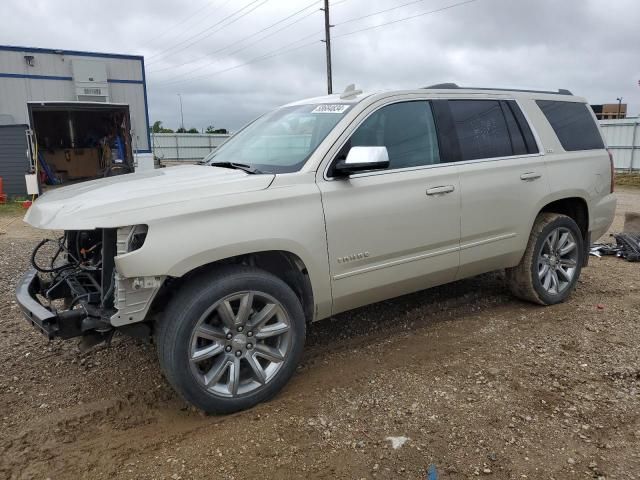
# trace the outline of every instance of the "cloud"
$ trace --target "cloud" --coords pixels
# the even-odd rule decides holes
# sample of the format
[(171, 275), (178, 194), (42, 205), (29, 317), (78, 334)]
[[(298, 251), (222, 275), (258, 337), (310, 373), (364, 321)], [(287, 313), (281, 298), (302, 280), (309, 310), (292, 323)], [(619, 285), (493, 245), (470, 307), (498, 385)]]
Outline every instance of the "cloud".
[[(345, 34), (455, 4), (461, 0), (425, 0), (357, 21), (351, 19), (407, 3), (411, 0), (332, 0), (334, 91), (354, 82), (364, 89), (411, 88), (452, 80), (462, 85), (555, 88), (567, 88), (595, 103), (613, 102), (621, 95), (633, 114), (640, 113), (640, 65), (637, 48), (640, 43), (640, 11), (635, 0), (536, 0), (484, 0), (350, 35)], [(325, 93), (326, 83), (322, 14), (311, 0), (211, 0), (192, 3), (159, 0), (152, 2), (113, 0), (105, 14), (98, 15), (81, 0), (52, 1), (1, 2), (0, 15), (14, 20), (4, 23), (0, 43), (17, 45), (142, 54), (146, 56), (150, 117), (172, 127), (179, 125), (178, 93), (182, 94), (186, 126), (202, 128), (210, 124), (235, 129), (256, 116), (280, 104)], [(308, 6), (305, 11), (271, 28), (267, 27)], [(286, 25), (308, 15), (290, 27)]]

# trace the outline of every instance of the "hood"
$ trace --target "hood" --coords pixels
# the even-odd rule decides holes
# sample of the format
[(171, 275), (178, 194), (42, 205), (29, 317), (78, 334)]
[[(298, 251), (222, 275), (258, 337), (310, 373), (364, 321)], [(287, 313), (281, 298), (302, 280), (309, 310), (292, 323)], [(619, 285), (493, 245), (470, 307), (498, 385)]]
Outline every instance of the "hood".
[(275, 175), (267, 174), (254, 175), (238, 170), (200, 165), (185, 165), (105, 178), (53, 189), (40, 196), (29, 209), (24, 220), (33, 227), (47, 229), (78, 230), (100, 228), (111, 228), (146, 223), (155, 219), (210, 209), (220, 197), (266, 189), (271, 183)]

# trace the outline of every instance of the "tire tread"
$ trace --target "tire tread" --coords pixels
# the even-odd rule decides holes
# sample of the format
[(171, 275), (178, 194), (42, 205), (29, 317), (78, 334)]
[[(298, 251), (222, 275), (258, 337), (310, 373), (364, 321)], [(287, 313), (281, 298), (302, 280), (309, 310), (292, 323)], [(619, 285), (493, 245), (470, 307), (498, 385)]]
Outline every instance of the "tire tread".
[[(265, 271), (252, 267), (240, 265), (227, 265), (195, 276), (184, 283), (156, 323), (155, 338), (160, 367), (167, 380), (181, 396), (184, 400), (209, 413), (229, 413), (251, 407), (256, 403), (268, 400), (276, 394), (293, 373), (301, 355), (304, 342), (305, 328), (304, 314), (298, 297), (284, 281)], [(273, 384), (282, 384), (277, 388), (268, 389), (256, 396), (259, 400), (255, 401), (245, 398), (239, 400), (235, 405), (226, 399), (222, 401), (215, 399), (207, 402), (203, 395), (192, 396), (191, 389), (184, 387), (187, 381), (176, 366), (176, 349), (178, 344), (176, 340), (184, 315), (214, 289), (223, 287), (230, 280), (243, 282), (271, 282), (286, 297), (285, 301), (294, 306), (294, 311), (289, 313), (293, 317), (299, 317), (302, 321), (296, 322), (297, 328), (301, 330), (302, 345), (297, 348), (296, 358), (291, 358), (296, 365), (282, 372), (286, 378), (282, 382), (278, 377), (272, 380)]]
[(573, 222), (571, 218), (562, 214), (550, 212), (543, 212), (538, 215), (535, 221), (529, 238), (525, 252), (519, 264), (515, 267), (506, 269), (506, 278), (508, 286), (514, 296), (524, 300), (542, 305), (550, 304), (542, 298), (535, 289), (533, 282), (533, 275), (534, 257), (536, 253), (536, 247), (538, 240), (547, 226), (561, 219), (567, 219)]

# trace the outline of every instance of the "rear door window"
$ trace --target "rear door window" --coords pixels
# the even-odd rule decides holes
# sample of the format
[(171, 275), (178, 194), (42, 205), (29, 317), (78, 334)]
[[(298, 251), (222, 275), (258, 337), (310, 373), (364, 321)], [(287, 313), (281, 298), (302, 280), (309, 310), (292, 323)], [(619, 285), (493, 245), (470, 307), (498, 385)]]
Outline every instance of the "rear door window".
[(462, 161), (510, 156), (514, 153), (508, 126), (499, 101), (495, 100), (449, 100), (449, 105), (459, 145)]
[(604, 149), (604, 144), (602, 138), (588, 106), (582, 103), (561, 101), (541, 100), (537, 100), (536, 102), (548, 120), (556, 134), (564, 150), (569, 151), (573, 151), (599, 149)]

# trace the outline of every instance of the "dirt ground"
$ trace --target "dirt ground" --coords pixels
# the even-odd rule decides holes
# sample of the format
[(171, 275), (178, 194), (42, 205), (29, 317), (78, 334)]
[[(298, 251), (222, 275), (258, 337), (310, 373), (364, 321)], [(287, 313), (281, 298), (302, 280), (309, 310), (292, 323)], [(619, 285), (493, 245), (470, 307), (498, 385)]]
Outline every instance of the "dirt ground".
[[(486, 275), (363, 308), (310, 326), (304, 363), (283, 392), (270, 402), (231, 416), (205, 416), (185, 405), (168, 386), (158, 370), (154, 347), (117, 335), (112, 346), (81, 355), (74, 341), (49, 343), (23, 320), (12, 296), (17, 278), (27, 267), (29, 252), (43, 234), (25, 226), (15, 212), (0, 217), (0, 479), (192, 479), (314, 478), (327, 479), (425, 479), (428, 466), (435, 465), (440, 479), (492, 478), (507, 479), (640, 479), (640, 265), (609, 257), (592, 259), (568, 303), (544, 308), (517, 301), (507, 293), (500, 274)], [(618, 215), (611, 231), (621, 231), (624, 210), (640, 211), (640, 190), (620, 187)], [(388, 437), (407, 437), (396, 450)]]

